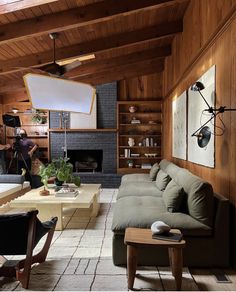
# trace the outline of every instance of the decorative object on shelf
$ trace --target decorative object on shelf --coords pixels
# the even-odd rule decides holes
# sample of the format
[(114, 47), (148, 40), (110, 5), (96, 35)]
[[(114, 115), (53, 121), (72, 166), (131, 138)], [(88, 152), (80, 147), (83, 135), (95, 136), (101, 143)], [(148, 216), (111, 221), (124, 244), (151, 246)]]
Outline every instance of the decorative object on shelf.
[(124, 149), (124, 156), (127, 157), (125, 158), (130, 157), (130, 149)]
[(129, 108), (129, 112), (131, 113), (135, 113), (137, 111), (137, 107), (133, 105), (132, 104)]
[(140, 157), (140, 154), (138, 153), (131, 153), (131, 157)]
[(138, 145), (140, 147), (142, 147), (142, 142), (139, 142)]
[(135, 164), (135, 168), (141, 168), (141, 165), (139, 164)]
[(156, 157), (157, 155), (157, 153), (145, 153), (145, 155), (144, 153), (145, 157)]
[(133, 160), (127, 160), (127, 163), (129, 168), (133, 168)]
[(133, 117), (131, 121), (131, 124), (139, 124), (142, 122), (139, 120), (135, 118), (137, 117)]
[(148, 120), (148, 124), (157, 124), (157, 121), (150, 120), (149, 122)]
[(35, 114), (32, 118), (32, 122), (39, 124), (43, 124), (47, 123), (47, 117), (42, 115), (45, 114), (45, 113), (38, 110), (37, 110)]
[(130, 137), (128, 139), (128, 145), (131, 147), (133, 147), (135, 144), (134, 138)]
[(142, 163), (141, 166), (142, 169), (151, 169), (151, 164), (149, 163)]

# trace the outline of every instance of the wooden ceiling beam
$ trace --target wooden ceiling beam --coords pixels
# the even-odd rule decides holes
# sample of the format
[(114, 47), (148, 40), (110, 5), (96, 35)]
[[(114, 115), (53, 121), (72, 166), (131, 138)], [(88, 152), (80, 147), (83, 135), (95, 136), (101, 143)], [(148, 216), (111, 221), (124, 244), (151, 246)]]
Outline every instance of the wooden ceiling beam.
[(130, 65), (130, 64), (119, 66), (111, 70), (109, 70), (102, 72), (80, 77), (75, 79), (75, 81), (78, 81), (86, 83), (95, 85), (100, 84), (126, 79), (149, 74), (154, 73), (162, 72), (164, 69), (164, 60), (159, 58), (154, 59), (156, 58), (144, 61), (135, 63), (131, 66)]
[[(163, 58), (171, 54), (171, 46), (166, 46), (164, 47), (159, 47), (152, 49), (124, 55), (118, 57), (105, 59), (87, 63), (80, 66), (73, 70), (72, 70), (65, 74), (65, 77), (69, 77), (73, 80), (80, 78), (85, 78), (90, 76), (94, 74), (98, 75), (99, 73), (104, 72), (116, 70), (121, 66), (125, 65), (129, 65), (129, 67), (132, 67), (138, 63), (151, 60), (149, 59), (155, 59), (160, 58), (162, 64)], [(24, 84), (23, 79), (19, 79), (9, 82), (2, 82), (0, 85), (0, 95), (8, 92), (13, 92), (19, 91), (24, 88)]]
[[(158, 26), (154, 26), (148, 27), (134, 31), (114, 35), (109, 37), (98, 39), (88, 42), (70, 46), (58, 48), (56, 54), (57, 60), (61, 60), (88, 54), (93, 53), (109, 50), (151, 40), (164, 38), (167, 36), (174, 35), (183, 31), (182, 20), (173, 22), (160, 24)], [(7, 72), (11, 72), (20, 71), (19, 67), (25, 68), (28, 67), (34, 67), (52, 62), (52, 51), (50, 50), (39, 54), (29, 55), (1, 62), (0, 67), (0, 74), (3, 74)]]
[(0, 15), (2, 15), (8, 13), (15, 12), (24, 9), (30, 8), (41, 5), (48, 4), (55, 2), (59, 2), (59, 0), (3, 0), (1, 1), (0, 2)]
[(97, 74), (100, 72), (111, 70), (116, 70), (116, 68), (122, 65), (131, 64), (155, 58), (163, 58), (170, 55), (171, 53), (171, 45), (167, 46), (159, 47), (143, 51), (135, 52), (136, 53), (125, 54), (118, 57), (110, 58), (94, 61), (88, 62), (90, 63), (83, 64), (72, 70), (71, 70), (65, 74), (65, 77), (70, 77), (72, 80), (78, 78), (76, 77), (84, 76), (92, 74)]
[(141, 9), (150, 9), (157, 6), (161, 7), (182, 2), (186, 2), (186, 0), (140, 0), (136, 1), (132, 0), (106, 0), (101, 2), (95, 3), (89, 5), (68, 10), (25, 20), (0, 26), (0, 44), (3, 43), (20, 40), (31, 37), (54, 32), (58, 32), (100, 22), (105, 20), (109, 20), (119, 15), (126, 15)]

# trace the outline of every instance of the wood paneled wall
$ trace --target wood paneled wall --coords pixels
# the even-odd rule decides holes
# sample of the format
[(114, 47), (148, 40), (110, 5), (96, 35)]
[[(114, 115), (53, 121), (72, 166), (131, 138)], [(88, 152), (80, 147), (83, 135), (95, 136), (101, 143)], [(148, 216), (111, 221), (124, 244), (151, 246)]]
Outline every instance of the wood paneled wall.
[(157, 74), (152, 74), (138, 77), (124, 80), (120, 81), (118, 85), (118, 99), (121, 100), (154, 100), (163, 96), (163, 77), (161, 73), (155, 73)]
[(181, 166), (187, 168), (194, 173), (211, 182), (215, 191), (220, 193), (229, 199), (236, 207), (236, 112), (226, 112), (223, 116), (223, 120), (226, 126), (225, 135), (216, 137), (215, 144), (215, 169), (205, 167), (185, 161), (173, 158), (172, 155), (172, 120), (171, 115), (172, 99), (180, 94), (187, 89), (206, 71), (214, 64), (216, 64), (216, 101), (217, 105), (224, 105), (228, 107), (236, 108), (236, 0), (192, 0), (186, 12), (184, 19), (184, 33), (175, 38), (172, 49), (173, 55), (166, 59), (165, 69), (163, 78), (164, 82), (164, 93), (165, 99), (163, 107), (164, 118), (163, 141), (163, 156)]

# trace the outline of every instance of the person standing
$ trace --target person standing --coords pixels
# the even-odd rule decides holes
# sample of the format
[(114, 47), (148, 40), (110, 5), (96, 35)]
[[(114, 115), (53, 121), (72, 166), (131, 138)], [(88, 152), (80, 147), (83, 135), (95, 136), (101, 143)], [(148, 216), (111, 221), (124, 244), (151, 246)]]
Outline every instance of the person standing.
[(25, 178), (32, 183), (31, 174), (30, 175), (31, 167), (31, 159), (38, 146), (29, 139), (27, 137), (27, 133), (24, 129), (20, 129), (19, 133), (20, 139), (17, 141), (18, 145), (13, 145), (13, 150), (17, 150), (19, 155), (18, 156), (18, 174), (21, 174), (22, 172), (22, 168), (26, 169), (26, 173)]

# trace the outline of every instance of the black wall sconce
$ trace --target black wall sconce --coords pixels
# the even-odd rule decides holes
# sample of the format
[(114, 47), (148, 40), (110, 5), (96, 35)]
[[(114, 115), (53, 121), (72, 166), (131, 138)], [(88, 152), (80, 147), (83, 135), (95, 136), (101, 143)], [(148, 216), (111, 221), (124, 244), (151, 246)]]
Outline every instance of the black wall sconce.
[[(200, 95), (208, 107), (202, 111), (210, 114), (210, 118), (194, 132), (191, 136), (193, 136), (197, 137), (199, 147), (203, 148), (204, 147), (209, 143), (212, 133), (213, 134), (210, 129), (207, 125), (210, 122), (214, 119), (221, 114), (222, 114), (227, 111), (236, 111), (236, 109), (226, 108), (226, 106), (221, 106), (217, 108), (210, 106), (206, 99), (201, 92), (205, 87), (203, 83), (198, 81), (191, 86), (191, 90), (199, 92)], [(221, 136), (224, 132), (225, 125), (220, 117), (220, 121), (221, 121), (223, 125), (223, 129), (219, 127), (222, 131)], [(214, 133), (214, 135), (218, 135), (216, 134)]]

